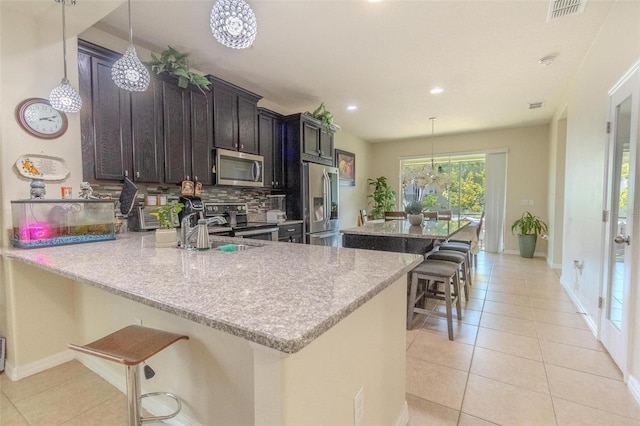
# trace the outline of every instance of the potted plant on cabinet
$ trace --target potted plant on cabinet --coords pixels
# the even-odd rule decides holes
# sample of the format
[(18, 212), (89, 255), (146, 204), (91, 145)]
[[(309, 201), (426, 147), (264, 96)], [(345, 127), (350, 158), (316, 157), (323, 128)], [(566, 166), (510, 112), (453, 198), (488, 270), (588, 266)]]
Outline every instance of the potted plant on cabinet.
[(520, 255), (525, 258), (532, 258), (534, 254), (538, 236), (547, 231), (547, 224), (538, 217), (533, 215), (527, 211), (518, 220), (514, 221), (511, 227), (512, 233), (513, 234), (518, 236)]
[(407, 218), (411, 225), (416, 226), (423, 224), (424, 217), (422, 213), (423, 209), (423, 204), (419, 201), (412, 201), (405, 207), (405, 211), (407, 214)]
[(182, 209), (184, 205), (179, 202), (174, 201), (162, 206), (157, 207), (151, 214), (157, 218), (159, 223), (159, 228), (155, 231), (156, 247), (177, 247), (178, 239), (174, 224), (178, 214)]
[(396, 192), (388, 185), (386, 176), (382, 176), (375, 179), (368, 179), (368, 184), (374, 187), (373, 193), (368, 195), (367, 198), (370, 198), (373, 202), (373, 207), (369, 213), (369, 219), (379, 219), (384, 217), (385, 211), (391, 211), (394, 209)]

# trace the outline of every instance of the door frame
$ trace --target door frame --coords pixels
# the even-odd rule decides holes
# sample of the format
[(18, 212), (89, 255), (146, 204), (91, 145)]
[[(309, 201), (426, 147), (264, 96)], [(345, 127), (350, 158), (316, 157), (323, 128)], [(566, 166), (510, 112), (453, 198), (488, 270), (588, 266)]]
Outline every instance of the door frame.
[[(615, 236), (612, 232), (612, 221), (610, 208), (611, 186), (613, 182), (615, 169), (613, 162), (615, 161), (615, 127), (614, 123), (616, 106), (612, 100), (615, 92), (630, 82), (635, 85), (632, 90), (632, 110), (637, 114), (635, 126), (631, 128), (630, 137), (630, 153), (635, 159), (635, 176), (638, 176), (640, 168), (640, 61), (638, 61), (624, 74), (608, 92), (609, 103), (607, 117), (610, 128), (607, 137), (607, 142), (605, 152), (605, 164), (603, 206), (603, 250), (601, 254), (601, 267), (602, 274), (599, 292), (603, 302), (599, 307), (598, 320), (598, 339), (604, 344), (602, 337), (603, 330), (610, 301), (608, 297), (608, 288), (612, 285), (609, 274), (612, 260), (610, 247)], [(620, 354), (623, 359), (614, 359), (621, 371), (626, 383), (628, 376), (628, 362), (630, 358), (632, 349), (629, 344), (636, 324), (631, 323), (632, 313), (636, 307), (635, 303), (636, 297), (633, 283), (637, 282), (639, 275), (638, 262), (632, 261), (630, 265), (629, 278), (629, 284), (624, 287), (624, 301), (622, 315), (623, 326), (619, 333), (622, 340)], [(634, 204), (631, 219), (631, 239), (630, 256), (632, 260), (639, 258), (640, 232), (640, 222), (638, 216), (638, 212), (640, 208), (640, 186), (634, 177), (633, 194)]]

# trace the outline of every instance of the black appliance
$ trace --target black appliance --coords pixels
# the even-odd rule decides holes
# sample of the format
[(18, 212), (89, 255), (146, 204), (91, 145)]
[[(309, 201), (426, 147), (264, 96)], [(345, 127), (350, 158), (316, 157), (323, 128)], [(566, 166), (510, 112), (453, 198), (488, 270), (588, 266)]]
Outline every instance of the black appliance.
[(181, 226), (183, 218), (186, 217), (192, 213), (198, 213), (189, 218), (189, 227), (195, 227), (197, 224), (199, 219), (204, 218), (204, 206), (203, 202), (200, 197), (192, 197), (180, 196), (179, 202), (183, 204), (183, 210), (178, 214), (179, 222), (180, 226)]
[[(231, 227), (232, 231), (230, 236), (245, 238), (274, 241), (278, 241), (278, 235), (279, 229), (276, 224), (264, 222), (249, 222), (247, 205), (243, 203), (204, 203), (204, 214), (205, 218), (217, 216), (224, 217), (227, 221), (228, 225), (221, 225), (224, 227)], [(216, 230), (220, 225), (209, 225), (209, 234), (217, 233)]]

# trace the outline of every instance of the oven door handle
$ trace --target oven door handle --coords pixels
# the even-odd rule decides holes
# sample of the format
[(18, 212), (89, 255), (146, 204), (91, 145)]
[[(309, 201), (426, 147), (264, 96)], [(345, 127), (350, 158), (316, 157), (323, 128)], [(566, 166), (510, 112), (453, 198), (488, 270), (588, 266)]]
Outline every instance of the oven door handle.
[(275, 232), (279, 232), (278, 231), (279, 228), (262, 228), (264, 229), (249, 230), (245, 231), (235, 232), (235, 236), (240, 237), (258, 235), (263, 234), (267, 234)]

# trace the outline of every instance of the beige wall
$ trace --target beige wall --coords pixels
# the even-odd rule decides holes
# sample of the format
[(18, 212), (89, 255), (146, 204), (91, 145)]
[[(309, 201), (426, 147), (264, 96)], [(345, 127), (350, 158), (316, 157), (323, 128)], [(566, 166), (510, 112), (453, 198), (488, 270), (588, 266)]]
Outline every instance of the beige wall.
[[(640, 1), (617, 1), (600, 31), (565, 97), (567, 108), (566, 170), (563, 260), (562, 267), (562, 282), (580, 304), (593, 324), (597, 327), (600, 313), (597, 304), (598, 298), (601, 294), (602, 271), (601, 263), (603, 255), (602, 240), (603, 225), (602, 221), (605, 155), (607, 141), (606, 128), (609, 107), (608, 92), (640, 57)], [(632, 331), (631, 349), (629, 353), (630, 373), (638, 384), (640, 377), (640, 318), (636, 315), (631, 327)], [(582, 274), (574, 273), (573, 259), (585, 262)], [(635, 298), (632, 302), (636, 313), (640, 308), (640, 291), (635, 291)], [(554, 120), (562, 120), (564, 111), (558, 111)], [(637, 277), (633, 285), (637, 290), (639, 284)]]
[[(505, 251), (515, 253), (518, 249), (517, 240), (510, 232), (511, 223), (528, 210), (547, 221), (549, 216), (547, 202), (549, 131), (548, 125), (510, 128), (471, 133), (437, 136), (433, 137), (433, 150), (435, 155), (481, 152), (504, 149), (508, 150), (507, 159), (507, 186), (505, 236)], [(374, 144), (370, 178), (385, 175), (397, 192), (400, 186), (399, 171), (400, 159), (404, 157), (419, 156), (430, 157), (432, 138), (428, 137), (397, 142)], [(543, 240), (539, 240), (536, 252), (546, 252), (546, 242)], [(521, 200), (534, 200), (534, 205), (521, 206)]]
[(369, 191), (367, 180), (371, 175), (371, 162), (372, 144), (345, 132), (339, 131), (334, 135), (335, 148), (354, 153), (356, 161), (356, 186), (340, 186), (340, 204), (339, 208), (340, 228), (344, 229), (357, 226), (357, 219), (360, 209), (367, 209), (367, 195)]

